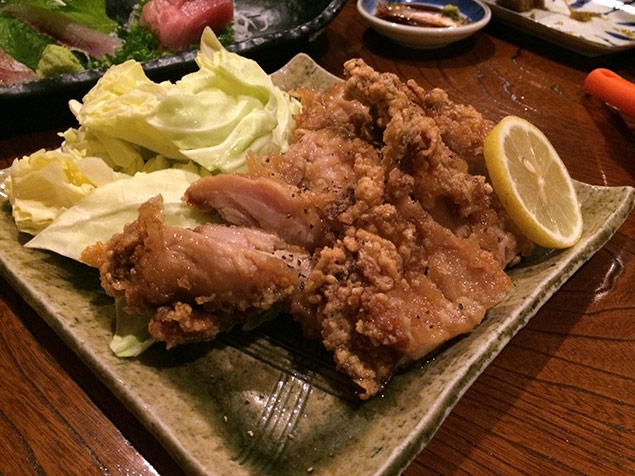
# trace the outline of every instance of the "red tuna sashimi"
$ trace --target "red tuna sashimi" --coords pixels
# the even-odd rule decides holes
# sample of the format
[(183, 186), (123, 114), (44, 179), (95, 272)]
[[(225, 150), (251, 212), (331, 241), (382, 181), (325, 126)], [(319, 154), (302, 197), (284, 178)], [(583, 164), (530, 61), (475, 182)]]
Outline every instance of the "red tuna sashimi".
[(141, 19), (153, 30), (157, 32), (159, 43), (169, 49), (176, 51), (185, 51), (192, 43), (198, 43), (204, 28), (208, 26), (217, 32), (226, 27), (233, 19), (233, 0), (152, 0), (144, 6)]
[(22, 63), (16, 60), (4, 51), (0, 49), (0, 85), (17, 84), (37, 80), (38, 78), (34, 71)]
[(92, 57), (101, 59), (106, 54), (112, 54), (122, 46), (122, 41), (117, 37), (97, 31), (72, 21), (63, 15), (46, 9), (24, 5), (13, 4), (4, 8), (3, 10), (27, 23), (36, 30), (52, 37), (70, 48), (82, 51)]

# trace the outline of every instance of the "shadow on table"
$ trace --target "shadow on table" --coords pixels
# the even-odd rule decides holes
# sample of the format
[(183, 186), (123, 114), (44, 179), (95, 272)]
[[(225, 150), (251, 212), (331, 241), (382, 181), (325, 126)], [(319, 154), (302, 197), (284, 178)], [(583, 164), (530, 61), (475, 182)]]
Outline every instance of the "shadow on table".
[(474, 58), (469, 53), (478, 48), (478, 55), (481, 60), (485, 60), (492, 56), (495, 52), (493, 44), (484, 36), (476, 34), (458, 42), (450, 44), (444, 47), (436, 49), (414, 49), (399, 45), (379, 34), (372, 29), (368, 29), (364, 32), (363, 39), (364, 45), (374, 54), (382, 57), (389, 58), (395, 61), (413, 61), (417, 62), (434, 61), (444, 61), (444, 68), (446, 61), (451, 60), (455, 67), (464, 67), (474, 64)]

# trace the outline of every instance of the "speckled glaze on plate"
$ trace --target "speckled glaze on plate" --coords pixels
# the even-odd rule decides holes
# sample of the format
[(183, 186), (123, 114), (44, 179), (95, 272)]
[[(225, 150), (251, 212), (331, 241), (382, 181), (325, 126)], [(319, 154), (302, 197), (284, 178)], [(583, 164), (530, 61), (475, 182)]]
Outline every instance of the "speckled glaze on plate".
[[(507, 23), (543, 39), (589, 57), (625, 51), (635, 47), (635, 7), (631, 1), (609, 0), (545, 0), (545, 9), (535, 9), (520, 13), (499, 6), (495, 0), (483, 0), (490, 6), (494, 18)], [(580, 21), (571, 17), (576, 14), (589, 15), (588, 21)]]
[[(52, 254), (23, 248), (26, 238), (18, 233), (11, 218), (9, 203), (0, 197), (0, 272), (156, 437), (188, 473), (242, 476), (336, 475), (397, 475), (416, 456), (442, 423), (460, 397), (513, 336), (584, 262), (606, 243), (629, 214), (635, 203), (635, 189), (628, 187), (599, 187), (576, 183), (585, 223), (584, 234), (578, 245), (565, 251), (540, 254), (510, 272), (514, 285), (506, 300), (489, 311), (484, 321), (474, 331), (443, 346), (433, 356), (396, 375), (382, 394), (366, 402), (358, 401), (348, 381), (334, 370), (331, 359), (318, 343), (304, 340), (292, 320), (283, 318), (248, 332), (234, 331), (211, 343), (192, 345), (167, 351), (160, 344), (152, 347), (138, 359), (120, 360), (108, 350), (114, 324), (114, 303), (101, 291), (97, 271)], [(300, 55), (273, 76), (276, 83), (286, 89), (302, 86), (326, 87), (338, 80), (318, 67), (308, 56)]]

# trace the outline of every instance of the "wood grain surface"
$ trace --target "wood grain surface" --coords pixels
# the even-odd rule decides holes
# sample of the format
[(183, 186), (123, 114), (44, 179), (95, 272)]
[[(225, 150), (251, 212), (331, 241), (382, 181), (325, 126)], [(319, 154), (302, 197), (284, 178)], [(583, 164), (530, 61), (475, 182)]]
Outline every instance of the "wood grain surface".
[[(440, 475), (628, 475), (635, 472), (635, 218), (632, 213), (613, 238), (560, 289), (467, 391), (431, 441), (404, 472), (405, 476)], [(494, 122), (509, 114), (521, 115), (541, 128), (553, 142), (574, 178), (594, 185), (635, 185), (635, 137), (617, 113), (584, 92), (582, 85), (586, 74), (596, 67), (607, 67), (635, 82), (635, 52), (590, 59), (494, 22), (471, 38), (438, 51), (414, 51), (396, 46), (364, 26), (351, 0), (331, 25), (312, 43), (296, 45), (294, 49), (263, 53), (258, 60), (271, 72), (300, 50), (307, 53), (328, 70), (340, 76), (344, 60), (360, 56), (377, 70), (394, 72), (404, 79), (413, 78), (426, 88), (443, 87), (454, 101), (472, 104)], [(0, 278), (0, 475), (181, 475), (182, 470), (150, 434), (6, 282)], [(7, 167), (16, 156), (59, 145), (58, 130), (25, 133), (0, 140), (0, 168)], [(3, 114), (2, 123), (12, 119)]]

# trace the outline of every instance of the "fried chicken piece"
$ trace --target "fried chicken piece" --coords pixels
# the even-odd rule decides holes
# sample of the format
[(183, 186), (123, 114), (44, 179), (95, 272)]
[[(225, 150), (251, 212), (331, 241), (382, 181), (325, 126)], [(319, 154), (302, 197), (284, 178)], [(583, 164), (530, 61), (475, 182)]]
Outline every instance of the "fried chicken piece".
[[(308, 210), (315, 209), (321, 218), (322, 245), (333, 242), (343, 232), (343, 224), (350, 224), (353, 219), (351, 214), (356, 206), (355, 185), (357, 180), (355, 166), (357, 159), (365, 157), (380, 169), (381, 173), (367, 176), (364, 181), (383, 180), (383, 169), (380, 163), (378, 150), (370, 144), (339, 125), (314, 131), (307, 128), (302, 115), (297, 121), (301, 131), (283, 157), (269, 156), (265, 158), (250, 158), (249, 167), (251, 176), (265, 177), (290, 183), (297, 187), (306, 208), (307, 200), (311, 205)], [(307, 114), (314, 117), (315, 113), (309, 110)]]
[(357, 383), (360, 397), (366, 399), (379, 392), (397, 369), (424, 356), (444, 342), (470, 330), (483, 319), (487, 310), (503, 299), (511, 283), (503, 268), (521, 251), (521, 239), (509, 225), (485, 176), (470, 173), (482, 158), (482, 139), (490, 124), (469, 107), (455, 105), (435, 89), (428, 93), (414, 84), (403, 84), (396, 76), (377, 73), (359, 60), (346, 62), (347, 83), (323, 94), (315, 91), (298, 92), (304, 104), (286, 154), (248, 157), (249, 174), (204, 178), (185, 192), (188, 202), (207, 211), (217, 211), (233, 226), (207, 225), (192, 231), (165, 226), (156, 200), (142, 206), (139, 219), (105, 245), (97, 245), (84, 253), (100, 266), (103, 287), (112, 295), (124, 295), (132, 308), (153, 312), (150, 330), (155, 337), (174, 345), (191, 340), (210, 339), (234, 323), (241, 323), (274, 305), (292, 314), (308, 337), (319, 339), (332, 354), (337, 369)]
[(411, 79), (406, 82), (408, 96), (425, 111), (426, 116), (433, 118), (438, 128), (443, 141), (450, 150), (468, 162), (470, 167), (469, 172), (476, 175), (486, 175), (486, 170), (483, 161), (483, 143), (484, 139), (494, 126), (493, 122), (485, 119), (473, 106), (453, 103), (449, 98), (446, 92), (438, 87), (427, 91)]
[(407, 87), (393, 74), (376, 72), (360, 60), (350, 60), (345, 65), (345, 71), (349, 78), (346, 83), (346, 94), (353, 98), (369, 105), (371, 110), (375, 112), (376, 121), (383, 129), (383, 142), (382, 155), (387, 168), (396, 167), (413, 176), (416, 182), (415, 193), (424, 206), (429, 209), (433, 207), (438, 198), (451, 198), (461, 216), (469, 216), (480, 208), (490, 208), (489, 196), (493, 190), (483, 176), (474, 176), (467, 173), (467, 163), (461, 158), (453, 154), (443, 141), (440, 131), (434, 119), (425, 115), (425, 110), (412, 100)]
[(325, 129), (336, 130), (341, 134), (360, 138), (368, 142), (373, 142), (375, 138), (372, 124), (372, 120), (367, 107), (359, 102), (347, 100), (344, 96), (344, 83), (339, 83), (326, 92), (321, 92), (310, 89), (303, 89), (293, 92), (301, 101), (303, 108), (293, 134), (292, 141), (296, 140), (308, 131), (317, 131)]
[[(321, 338), (326, 348), (332, 351), (337, 368), (351, 377), (360, 388), (360, 398), (368, 398), (381, 390), (397, 368), (422, 357), (447, 340), (470, 330), (482, 320), (487, 309), (504, 298), (511, 282), (491, 253), (483, 250), (474, 242), (457, 237), (439, 224), (417, 203), (406, 195), (392, 203), (369, 203), (367, 209), (356, 218), (355, 225), (348, 227), (342, 239), (320, 250), (313, 268), (301, 292), (292, 298), (289, 310), (301, 324), (307, 335)], [(383, 181), (374, 182), (377, 190), (368, 197), (383, 196)], [(389, 182), (409, 182), (393, 174)]]
[(258, 230), (215, 224), (207, 224), (193, 230), (165, 225), (161, 199), (160, 195), (140, 206), (138, 219), (125, 227), (123, 233), (114, 235), (106, 245), (99, 243), (85, 250), (82, 256), (83, 261), (99, 267), (102, 286), (108, 294), (114, 297), (125, 297), (128, 311), (152, 314), (149, 331), (156, 339), (165, 341), (169, 347), (187, 342), (211, 339), (234, 324), (242, 324), (283, 300), (293, 292), (308, 269), (309, 256), (303, 249), (289, 245), (277, 236)]
[(239, 174), (223, 174), (202, 178), (188, 188), (185, 195), (186, 202), (202, 211), (217, 211), (226, 222), (235, 225), (258, 228), (279, 235), (287, 242), (312, 250), (322, 241), (322, 221), (310, 197), (295, 186), (265, 177), (255, 177)]
[[(466, 150), (473, 162), (475, 153), (482, 158), (482, 138), (490, 126), (479, 119), (479, 115), (471, 108), (458, 107), (437, 92), (427, 94), (412, 82), (407, 85), (403, 83), (393, 74), (376, 72), (360, 59), (345, 62), (345, 72), (348, 78), (345, 91), (346, 95), (368, 105), (376, 123), (383, 129), (383, 158), (388, 168), (396, 167), (413, 176), (415, 182), (414, 195), (432, 215), (457, 235), (475, 240), (483, 248), (493, 253), (504, 267), (515, 261), (520, 254), (527, 254), (532, 248), (531, 242), (520, 234), (504, 211), (485, 176), (471, 174), (466, 160), (448, 147), (443, 139), (442, 130), (452, 139), (457, 150)], [(468, 120), (464, 126), (457, 125), (460, 113), (468, 114)], [(457, 139), (464, 134), (468, 141)]]
[[(491, 252), (483, 249), (474, 240), (456, 235), (424, 209), (416, 192), (428, 184), (437, 195), (462, 197), (467, 216), (471, 207), (491, 191), (484, 177), (468, 176), (466, 163), (436, 150), (445, 146), (433, 119), (425, 116), (421, 107), (402, 94), (401, 83), (395, 80), (392, 101), (380, 102), (383, 89), (377, 91), (378, 106), (365, 115), (358, 101), (343, 101), (341, 87), (324, 94), (314, 93), (297, 122), (295, 138), (285, 156), (250, 157), (249, 177), (227, 179), (207, 178), (191, 186), (186, 196), (198, 195), (191, 203), (215, 204), (204, 197), (220, 195), (216, 183), (233, 183), (230, 200), (219, 199), (227, 215), (227, 202), (231, 202), (230, 215), (263, 216), (262, 208), (282, 219), (283, 211), (308, 207), (319, 215), (327, 244), (314, 250), (310, 274), (283, 304), (309, 337), (320, 339), (332, 353), (336, 366), (359, 386), (362, 399), (378, 393), (398, 367), (422, 357), (446, 340), (470, 330), (481, 321), (487, 309), (503, 298), (510, 284), (509, 279)], [(288, 190), (290, 184), (300, 193), (284, 193), (285, 207), (280, 207), (277, 200), (253, 200), (255, 187), (264, 187), (257, 195), (263, 198), (268, 189)], [(379, 110), (385, 112), (376, 122), (384, 125), (384, 144), (381, 151), (365, 140), (378, 130), (370, 118)], [(347, 125), (346, 119), (352, 112), (356, 120), (365, 116), (368, 124)], [(430, 150), (431, 158), (417, 156)], [(418, 121), (419, 127), (412, 127), (410, 120)], [(425, 175), (433, 169), (432, 179)]]

